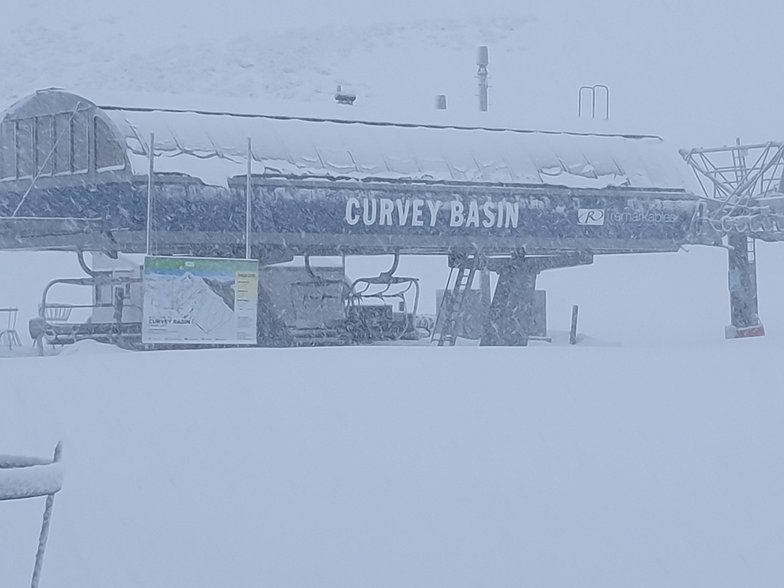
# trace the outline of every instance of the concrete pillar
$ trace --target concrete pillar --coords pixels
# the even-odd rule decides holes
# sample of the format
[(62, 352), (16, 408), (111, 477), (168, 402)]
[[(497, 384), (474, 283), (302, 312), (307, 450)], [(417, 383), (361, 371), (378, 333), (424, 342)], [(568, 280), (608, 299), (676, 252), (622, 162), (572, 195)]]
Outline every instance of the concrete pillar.
[(532, 327), (534, 298), (538, 268), (521, 261), (499, 269), (499, 276), (480, 344), (484, 346), (527, 346)]
[(586, 252), (577, 252), (548, 256), (528, 257), (524, 251), (519, 251), (506, 259), (490, 260), (487, 265), (488, 269), (498, 273), (498, 280), (480, 342), (481, 346), (526, 346), (533, 330), (536, 282), (539, 273), (546, 270), (587, 265), (593, 263), (593, 254)]

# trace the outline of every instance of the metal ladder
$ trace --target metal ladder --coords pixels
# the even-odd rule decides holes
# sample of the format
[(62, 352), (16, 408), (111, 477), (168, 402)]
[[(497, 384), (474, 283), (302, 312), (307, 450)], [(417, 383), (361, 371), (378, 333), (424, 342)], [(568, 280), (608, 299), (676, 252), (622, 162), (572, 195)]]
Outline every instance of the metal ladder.
[[(459, 264), (451, 269), (439, 310), (442, 320), (438, 342), (438, 346), (454, 346), (457, 339), (457, 321), (462, 311), (467, 292), (470, 290), (479, 264), (479, 257), (475, 255), (473, 257), (465, 256)], [(454, 275), (454, 283), (450, 291), (450, 284)]]

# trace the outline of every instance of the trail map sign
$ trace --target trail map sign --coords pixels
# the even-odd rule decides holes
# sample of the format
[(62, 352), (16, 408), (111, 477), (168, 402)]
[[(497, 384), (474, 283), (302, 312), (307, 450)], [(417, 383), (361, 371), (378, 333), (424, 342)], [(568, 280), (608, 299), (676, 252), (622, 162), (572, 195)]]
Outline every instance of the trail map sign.
[(145, 257), (143, 278), (143, 317), (142, 338), (144, 343), (175, 344), (224, 344), (251, 345), (257, 342), (258, 261), (248, 260), (168, 257)]

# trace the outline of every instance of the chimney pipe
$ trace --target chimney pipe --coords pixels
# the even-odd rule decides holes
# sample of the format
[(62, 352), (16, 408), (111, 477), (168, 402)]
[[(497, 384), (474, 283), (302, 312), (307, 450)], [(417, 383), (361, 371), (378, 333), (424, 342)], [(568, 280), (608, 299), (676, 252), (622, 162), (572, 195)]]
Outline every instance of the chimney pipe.
[(477, 62), (478, 70), (477, 74), (479, 90), (479, 110), (482, 112), (488, 112), (488, 72), (487, 67), (489, 63), (489, 52), (487, 46), (479, 46), (477, 54)]

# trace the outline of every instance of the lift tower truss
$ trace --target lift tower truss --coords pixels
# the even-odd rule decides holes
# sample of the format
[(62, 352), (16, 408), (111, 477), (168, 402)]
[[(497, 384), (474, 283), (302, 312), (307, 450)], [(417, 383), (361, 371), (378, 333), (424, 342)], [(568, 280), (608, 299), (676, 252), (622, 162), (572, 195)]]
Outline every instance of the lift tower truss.
[(784, 195), (782, 191), (782, 177), (784, 173), (784, 143), (772, 142), (741, 146), (739, 139), (734, 146), (707, 149), (699, 148), (681, 151), (682, 156), (691, 167), (707, 201), (705, 218), (707, 224), (706, 229), (724, 235), (732, 234), (753, 236), (760, 239), (773, 241), (784, 240)]
[(784, 195), (782, 191), (782, 178), (784, 174), (784, 143), (776, 142), (742, 145), (738, 139), (734, 146), (707, 149), (697, 148), (681, 151), (682, 156), (692, 169), (706, 199), (702, 231), (708, 241), (723, 242), (729, 250), (729, 279), (731, 323), (725, 331), (728, 338), (764, 335), (764, 330), (758, 315), (756, 256), (755, 240), (784, 241)]

